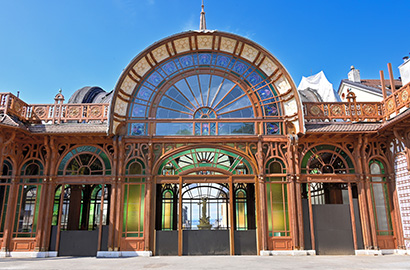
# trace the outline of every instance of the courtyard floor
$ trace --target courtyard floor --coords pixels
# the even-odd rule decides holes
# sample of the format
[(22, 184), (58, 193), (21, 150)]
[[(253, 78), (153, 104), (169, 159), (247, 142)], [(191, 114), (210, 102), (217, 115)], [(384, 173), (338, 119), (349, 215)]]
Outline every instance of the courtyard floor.
[(247, 269), (245, 270), (258, 269), (331, 269), (410, 269), (410, 256), (388, 255), (383, 256), (308, 256), (304, 257), (278, 256), (265, 257), (247, 256), (202, 256), (180, 257), (156, 257), (110, 258), (70, 257), (64, 257), (40, 259), (28, 259), (6, 258), (0, 259), (0, 269), (69, 269), (73, 270), (82, 269), (112, 269), (116, 270), (125, 269), (205, 269)]

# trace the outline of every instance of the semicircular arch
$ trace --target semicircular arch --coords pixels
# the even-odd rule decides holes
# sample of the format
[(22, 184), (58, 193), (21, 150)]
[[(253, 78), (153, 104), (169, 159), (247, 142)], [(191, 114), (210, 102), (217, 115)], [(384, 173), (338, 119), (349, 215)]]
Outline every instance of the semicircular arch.
[[(225, 111), (221, 108), (216, 108), (220, 114), (228, 115), (232, 111), (231, 117), (246, 117), (250, 118), (260, 117), (267, 119), (280, 119), (276, 121), (293, 127), (296, 133), (304, 133), (303, 120), (300, 99), (295, 85), (291, 77), (284, 67), (274, 56), (261, 46), (245, 38), (233, 34), (216, 31), (201, 32), (189, 31), (166, 38), (150, 46), (134, 58), (123, 72), (120, 77), (115, 88), (110, 109), (109, 134), (118, 134), (130, 132), (132, 122), (135, 135), (150, 135), (153, 129), (148, 126), (148, 119), (156, 119), (158, 115), (157, 102), (161, 102), (174, 84), (192, 75), (196, 79), (209, 81), (209, 75), (216, 81), (223, 79), (234, 83), (237, 87), (237, 93), (229, 101), (236, 106), (227, 110), (225, 103)], [(200, 94), (192, 93), (192, 107), (188, 102), (191, 97), (184, 98), (184, 102), (175, 99), (167, 102), (174, 102), (178, 108), (186, 109), (186, 114), (181, 116), (192, 117), (193, 111), (206, 107), (211, 107), (209, 98), (212, 90), (208, 90)], [(274, 126), (270, 127), (266, 126), (267, 134), (285, 134), (286, 127), (282, 126), (283, 131), (278, 133), (278, 127)], [(243, 105), (238, 104), (243, 94)], [(167, 112), (173, 115), (172, 109)]]
[(252, 175), (257, 174), (257, 167), (255, 163), (251, 158), (237, 150), (222, 146), (198, 145), (194, 146), (187, 146), (175, 149), (163, 156), (155, 163), (153, 171), (154, 172), (159, 175), (182, 175), (195, 173), (198, 174), (214, 174), (212, 173), (231, 175), (245, 174)]

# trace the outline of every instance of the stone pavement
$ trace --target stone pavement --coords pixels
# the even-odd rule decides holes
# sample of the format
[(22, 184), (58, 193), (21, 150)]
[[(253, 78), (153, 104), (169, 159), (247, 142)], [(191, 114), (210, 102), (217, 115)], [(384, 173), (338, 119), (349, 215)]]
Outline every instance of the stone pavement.
[(0, 259), (0, 269), (68, 269), (72, 270), (83, 269), (112, 269), (116, 270), (125, 269), (176, 269), (180, 270), (187, 269), (204, 269), (208, 270), (213, 269), (233, 269), (237, 270), (244, 269), (248, 270), (255, 269), (328, 269), (387, 269), (391, 270), (396, 269), (410, 269), (410, 256), (398, 255), (386, 255), (384, 256), (308, 256), (304, 257), (280, 256), (261, 257), (251, 256), (201, 256), (179, 257), (155, 257), (111, 258), (103, 258), (64, 257), (40, 259), (27, 259), (5, 258)]

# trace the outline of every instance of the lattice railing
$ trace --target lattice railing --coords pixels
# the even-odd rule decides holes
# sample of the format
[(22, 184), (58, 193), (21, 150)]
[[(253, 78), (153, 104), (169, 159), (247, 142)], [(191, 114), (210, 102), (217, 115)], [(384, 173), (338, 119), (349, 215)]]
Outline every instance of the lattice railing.
[(29, 105), (10, 93), (0, 93), (0, 112), (18, 117), (21, 121), (38, 122), (52, 123), (75, 122), (81, 123), (82, 122), (99, 121), (103, 122), (107, 121), (109, 104), (61, 104), (63, 103), (55, 104), (43, 104)]
[(408, 83), (395, 92), (384, 100), (385, 108), (386, 119), (389, 119), (393, 117), (409, 107), (410, 103), (410, 83)]
[(380, 121), (384, 119), (383, 111), (383, 107), (381, 102), (303, 102), (304, 117), (306, 121), (342, 121), (346, 122), (363, 121), (371, 122)]

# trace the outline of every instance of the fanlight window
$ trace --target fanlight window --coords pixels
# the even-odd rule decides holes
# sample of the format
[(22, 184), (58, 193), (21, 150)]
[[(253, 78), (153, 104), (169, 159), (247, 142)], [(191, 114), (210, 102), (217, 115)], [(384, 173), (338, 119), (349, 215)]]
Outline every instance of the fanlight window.
[(302, 161), (302, 173), (313, 174), (343, 174), (354, 173), (354, 166), (350, 158), (345, 151), (340, 148), (335, 146), (325, 145), (321, 145), (312, 148), (307, 152)]
[(252, 169), (248, 161), (244, 158), (236, 154), (221, 149), (205, 148), (200, 148), (196, 149), (193, 149), (181, 152), (165, 160), (157, 173), (164, 175), (177, 175), (183, 172), (189, 174), (199, 175), (218, 174), (224, 174), (226, 171), (229, 174), (252, 174)]
[[(234, 134), (251, 135), (255, 134), (254, 117), (262, 117), (279, 119), (282, 109), (280, 99), (276, 90), (269, 82), (264, 73), (250, 63), (232, 56), (220, 53), (194, 53), (176, 57), (156, 67), (134, 92), (133, 101), (129, 108), (128, 116), (130, 120), (129, 135), (147, 135), (148, 123), (142, 121), (149, 117), (163, 120), (170, 119), (177, 119), (186, 120), (186, 122), (170, 123), (163, 121), (156, 123), (156, 135), (225, 135)], [(266, 134), (281, 134), (282, 124), (278, 122), (265, 123)], [(238, 122), (217, 121), (217, 120), (232, 119), (248, 119), (248, 121)], [(203, 120), (209, 118), (209, 122)]]
[(74, 149), (69, 152), (62, 160), (59, 166), (58, 171), (59, 175), (110, 175), (111, 173), (111, 166), (110, 161), (107, 155), (100, 149), (96, 147), (92, 146), (82, 146)]

